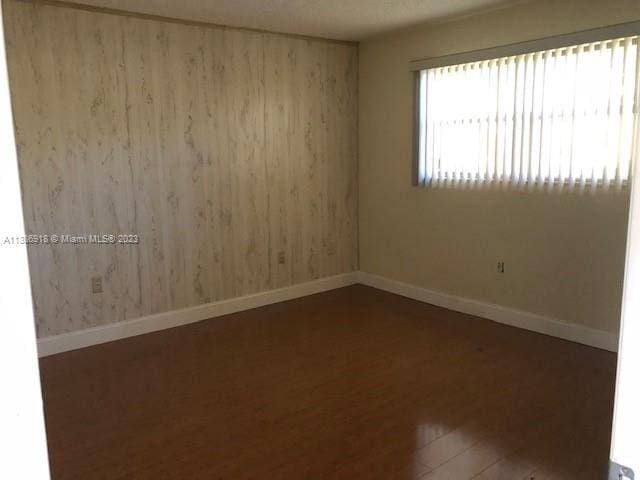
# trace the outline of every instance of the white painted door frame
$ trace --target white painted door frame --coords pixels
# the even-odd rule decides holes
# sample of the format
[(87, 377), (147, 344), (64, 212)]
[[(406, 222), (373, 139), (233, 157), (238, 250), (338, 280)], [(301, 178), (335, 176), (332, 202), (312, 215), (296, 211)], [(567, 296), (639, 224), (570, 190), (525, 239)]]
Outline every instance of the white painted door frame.
[[(640, 155), (636, 154), (636, 159), (633, 178), (631, 184), (631, 199), (628, 229), (627, 248), (618, 355), (614, 416), (612, 430), (610, 479), (631, 478), (640, 479)], [(640, 132), (636, 132), (636, 148), (640, 150)], [(632, 471), (626, 472), (624, 466)]]
[(49, 480), (49, 470), (36, 345), (36, 340), (26, 248), (24, 244), (12, 244), (6, 242), (7, 237), (23, 237), (24, 225), (7, 70), (2, 15), (2, 6), (0, 3), (0, 478), (11, 479)]
[[(616, 392), (611, 449), (611, 460), (616, 464), (630, 468), (635, 474), (635, 478), (640, 478), (640, 332), (640, 169), (636, 167), (632, 188), (626, 261), (619, 348), (618, 353), (618, 367), (616, 383)], [(611, 477), (617, 480), (619, 476), (619, 470), (613, 465)], [(634, 478), (629, 474), (626, 478)]]

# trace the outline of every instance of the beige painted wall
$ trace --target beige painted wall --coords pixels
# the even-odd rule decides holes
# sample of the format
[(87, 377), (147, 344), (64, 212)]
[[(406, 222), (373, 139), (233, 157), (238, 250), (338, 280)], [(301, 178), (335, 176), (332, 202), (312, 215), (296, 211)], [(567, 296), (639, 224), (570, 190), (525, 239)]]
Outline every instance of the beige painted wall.
[[(29, 253), (38, 334), (43, 337), (286, 286), (357, 269), (357, 46), (226, 28), (192, 26), (8, 0), (5, 5), (9, 63), (27, 231), (33, 234), (138, 233), (140, 246), (30, 246)], [(103, 277), (104, 293), (91, 294), (91, 277)]]
[[(629, 195), (558, 195), (496, 191), (428, 190), (411, 186), (413, 78), (408, 69), (410, 60), (490, 47), (613, 24), (640, 20), (640, 3), (636, 0), (539, 0), (486, 14), (449, 23), (414, 29), (371, 39), (360, 44), (359, 134), (360, 264), (362, 270), (431, 289), (524, 310), (612, 332), (617, 331), (620, 313)], [(497, 260), (506, 261), (506, 274), (497, 274)]]

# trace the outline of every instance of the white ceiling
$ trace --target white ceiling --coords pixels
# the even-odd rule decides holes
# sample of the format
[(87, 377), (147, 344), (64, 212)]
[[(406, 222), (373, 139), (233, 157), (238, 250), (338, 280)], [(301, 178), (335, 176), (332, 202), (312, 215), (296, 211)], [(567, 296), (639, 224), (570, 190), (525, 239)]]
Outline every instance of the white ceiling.
[(520, 2), (524, 0), (178, 0), (73, 0), (77, 3), (95, 6), (204, 22), (345, 40), (361, 40), (372, 35), (399, 28), (432, 21), (440, 21), (455, 17), (468, 15)]

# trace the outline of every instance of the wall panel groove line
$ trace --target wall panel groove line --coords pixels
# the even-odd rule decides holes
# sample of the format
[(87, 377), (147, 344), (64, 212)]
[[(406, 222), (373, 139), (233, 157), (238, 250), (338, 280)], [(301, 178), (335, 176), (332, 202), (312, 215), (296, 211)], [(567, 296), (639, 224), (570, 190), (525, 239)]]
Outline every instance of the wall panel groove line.
[[(139, 234), (140, 246), (110, 246), (30, 245), (29, 252), (38, 337), (47, 337), (250, 295), (355, 271), (357, 267), (357, 46), (234, 28), (186, 24), (34, 2), (6, 0), (7, 46), (27, 233), (34, 234)], [(91, 278), (103, 278), (103, 294), (91, 294)]]

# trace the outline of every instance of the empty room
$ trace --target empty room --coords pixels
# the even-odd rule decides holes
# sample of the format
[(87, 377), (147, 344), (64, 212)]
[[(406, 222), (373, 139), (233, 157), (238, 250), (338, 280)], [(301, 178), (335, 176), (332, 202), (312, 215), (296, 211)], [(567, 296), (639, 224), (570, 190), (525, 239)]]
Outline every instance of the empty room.
[(411, 480), (628, 480), (640, 475), (640, 380), (640, 44), (639, 0), (182, 0), (2, 0), (0, 38), (1, 212), (0, 225), (0, 478), (8, 480), (178, 479)]

